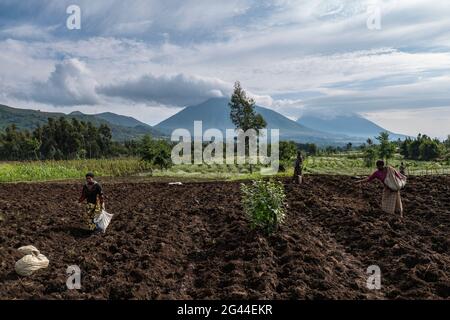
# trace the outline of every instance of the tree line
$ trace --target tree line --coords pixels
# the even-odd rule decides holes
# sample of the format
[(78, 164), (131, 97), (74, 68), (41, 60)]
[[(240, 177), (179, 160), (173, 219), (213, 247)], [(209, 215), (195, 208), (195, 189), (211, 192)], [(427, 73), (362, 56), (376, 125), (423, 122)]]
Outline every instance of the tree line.
[(361, 147), (364, 154), (364, 159), (367, 166), (371, 167), (376, 159), (383, 159), (387, 161), (393, 158), (395, 153), (399, 153), (407, 160), (431, 161), (438, 160), (450, 160), (450, 134), (447, 139), (441, 142), (439, 139), (432, 139), (426, 135), (418, 134), (417, 138), (411, 138), (409, 137), (404, 140), (390, 141), (388, 132), (382, 132), (375, 138), (378, 142), (376, 145), (372, 139), (368, 139)]
[(80, 121), (74, 118), (70, 120), (62, 117), (57, 119), (49, 118), (47, 123), (43, 126), (39, 126), (32, 131), (26, 130), (20, 130), (13, 124), (0, 131), (0, 160), (61, 160), (103, 158), (124, 155), (133, 155), (139, 147), (133, 142), (129, 142), (121, 143), (112, 141), (112, 136), (110, 127), (104, 124), (97, 127), (90, 122)]

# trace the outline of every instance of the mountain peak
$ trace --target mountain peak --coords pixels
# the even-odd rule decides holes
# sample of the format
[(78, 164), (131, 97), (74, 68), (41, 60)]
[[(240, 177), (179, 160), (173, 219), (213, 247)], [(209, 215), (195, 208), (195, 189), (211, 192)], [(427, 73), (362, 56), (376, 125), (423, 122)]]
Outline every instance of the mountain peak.
[[(156, 125), (155, 128), (167, 134), (171, 134), (176, 129), (186, 129), (190, 131), (192, 136), (194, 131), (194, 121), (202, 121), (203, 131), (210, 129), (218, 129), (224, 134), (227, 129), (234, 129), (235, 127), (230, 118), (229, 98), (225, 97), (211, 98), (199, 104), (186, 107), (180, 112)], [(259, 114), (267, 121), (267, 129), (280, 129), (280, 139), (285, 140), (291, 140), (301, 142), (312, 142), (323, 145), (330, 139), (337, 141), (340, 137), (304, 127), (303, 125), (299, 124), (272, 110), (255, 105), (255, 112)]]
[(74, 111), (69, 114), (71, 116), (76, 116), (85, 115), (85, 114), (79, 111)]
[(297, 120), (297, 122), (308, 127), (333, 134), (343, 134), (351, 137), (372, 138), (379, 135), (380, 132), (387, 132), (391, 135), (391, 139), (404, 139), (406, 136), (390, 132), (359, 114), (355, 113), (339, 114), (319, 114), (309, 113), (311, 114), (306, 114)]

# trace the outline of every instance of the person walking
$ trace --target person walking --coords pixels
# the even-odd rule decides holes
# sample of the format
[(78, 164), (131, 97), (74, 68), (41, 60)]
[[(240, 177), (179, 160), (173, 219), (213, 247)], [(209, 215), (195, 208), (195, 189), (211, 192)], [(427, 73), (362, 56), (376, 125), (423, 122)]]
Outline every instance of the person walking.
[(87, 226), (90, 231), (96, 231), (96, 226), (94, 220), (101, 212), (104, 207), (104, 196), (103, 191), (101, 186), (98, 182), (94, 180), (94, 173), (90, 172), (86, 174), (86, 182), (83, 186), (81, 196), (79, 199), (79, 204), (86, 200), (86, 205), (84, 217)]
[(403, 162), (401, 162), (401, 164), (399, 168), (399, 172), (403, 175), (406, 175), (406, 168)]

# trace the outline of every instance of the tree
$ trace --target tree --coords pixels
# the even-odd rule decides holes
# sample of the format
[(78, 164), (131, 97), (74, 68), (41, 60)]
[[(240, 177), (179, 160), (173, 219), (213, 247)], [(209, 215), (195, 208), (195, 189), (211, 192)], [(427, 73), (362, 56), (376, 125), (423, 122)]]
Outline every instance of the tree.
[[(267, 126), (267, 124), (263, 117), (255, 112), (255, 101), (252, 99), (247, 97), (246, 92), (242, 88), (239, 81), (236, 81), (231, 99), (229, 103), (230, 109), (230, 117), (237, 130), (238, 129), (244, 130), (244, 133), (251, 129), (255, 130), (258, 135), (259, 131)], [(245, 154), (247, 155), (249, 152), (249, 147), (250, 143), (247, 143), (246, 139), (244, 140), (245, 148)], [(253, 168), (250, 162), (250, 171), (253, 172)], [(238, 136), (238, 140), (240, 140), (241, 136)]]
[(418, 134), (417, 139), (406, 138), (400, 145), (400, 153), (407, 159), (417, 160), (421, 160), (425, 161), (438, 159), (444, 155), (446, 151), (446, 143), (450, 143), (447, 141), (441, 142), (436, 139), (432, 139), (426, 135)]
[(421, 160), (425, 161), (434, 160), (440, 157), (443, 153), (443, 148), (441, 148), (439, 141), (429, 139), (425, 139), (425, 140), (421, 142), (419, 149), (420, 159)]
[(352, 146), (353, 146), (351, 142), (349, 142), (348, 144), (347, 142), (346, 149), (347, 151), (351, 151), (352, 150)]
[(448, 135), (446, 140), (443, 141), (444, 146), (449, 152), (450, 150), (450, 135)]
[(371, 145), (373, 146), (367, 147), (365, 148), (364, 153), (364, 162), (367, 168), (368, 167), (372, 167), (378, 157), (378, 152), (376, 146), (375, 146)]
[(289, 141), (280, 141), (279, 144), (279, 155), (280, 161), (285, 162), (292, 160), (297, 154), (297, 146), (295, 142)]
[(40, 141), (31, 135), (29, 131), (19, 131), (14, 123), (13, 125), (8, 126), (2, 134), (0, 131), (0, 158), (6, 160), (34, 160), (38, 159), (38, 152), (40, 145)]
[(409, 157), (409, 146), (411, 143), (411, 138), (407, 137), (404, 141), (403, 140), (400, 144), (399, 148), (400, 154), (404, 157), (408, 159)]
[(43, 159), (69, 159), (92, 158), (98, 158), (107, 157), (112, 155), (112, 137), (111, 130), (107, 125), (103, 124), (99, 127), (94, 126), (92, 123), (80, 121), (74, 118), (70, 121), (62, 117), (58, 119), (49, 118), (48, 123), (41, 127), (39, 126), (34, 130), (33, 135), (41, 144), (39, 150), (39, 157)]
[(317, 155), (318, 151), (317, 145), (313, 143), (310, 143), (306, 144), (306, 150), (309, 155)]
[(244, 132), (250, 129), (253, 129), (259, 132), (259, 130), (265, 128), (267, 124), (263, 117), (255, 112), (255, 101), (252, 99), (247, 97), (246, 92), (242, 89), (239, 80), (235, 84), (233, 94), (229, 103), (230, 109), (231, 109), (230, 116), (233, 123), (237, 129), (242, 129)]
[(141, 148), (142, 160), (149, 162), (153, 165), (156, 166), (162, 170), (166, 170), (172, 165), (171, 154), (171, 146), (167, 141), (163, 140), (155, 140), (149, 135), (145, 135), (141, 141)]
[(379, 144), (378, 151), (380, 158), (387, 160), (386, 161), (386, 162), (394, 156), (395, 150), (395, 145), (389, 141), (389, 133), (387, 132), (381, 132), (379, 136), (375, 138), (379, 141)]
[(289, 163), (297, 154), (297, 146), (295, 142), (291, 141), (280, 141), (279, 144), (279, 149), (280, 171), (284, 172), (289, 165)]

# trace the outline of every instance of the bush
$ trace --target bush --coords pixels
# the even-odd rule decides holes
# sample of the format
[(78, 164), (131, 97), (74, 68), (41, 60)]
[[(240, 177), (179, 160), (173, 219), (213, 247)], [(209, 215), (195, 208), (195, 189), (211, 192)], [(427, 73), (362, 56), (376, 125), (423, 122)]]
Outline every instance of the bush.
[(163, 140), (156, 140), (152, 139), (149, 135), (142, 137), (141, 144), (141, 148), (142, 160), (143, 160), (153, 165), (158, 167), (162, 170), (165, 170), (172, 166), (171, 153), (171, 146), (167, 141)]
[(281, 182), (258, 180), (249, 185), (241, 184), (241, 190), (243, 194), (242, 201), (245, 213), (249, 216), (252, 228), (262, 228), (268, 233), (270, 233), (277, 229), (278, 225), (282, 223), (285, 217), (286, 209), (284, 188)]

